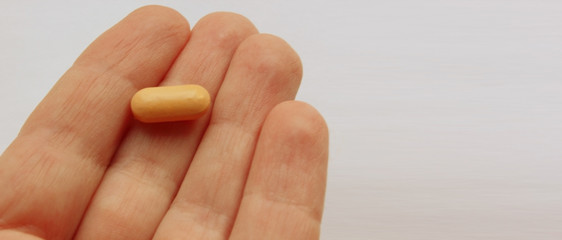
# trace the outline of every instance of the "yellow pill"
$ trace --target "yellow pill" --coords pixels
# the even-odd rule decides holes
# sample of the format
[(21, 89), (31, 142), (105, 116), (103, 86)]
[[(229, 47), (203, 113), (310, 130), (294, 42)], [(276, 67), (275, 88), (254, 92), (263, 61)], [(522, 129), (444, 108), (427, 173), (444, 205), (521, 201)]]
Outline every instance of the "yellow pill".
[(150, 87), (139, 90), (131, 100), (131, 107), (133, 114), (139, 121), (147, 123), (180, 121), (196, 119), (204, 115), (210, 105), (210, 96), (206, 89), (199, 85), (182, 85), (178, 86)]

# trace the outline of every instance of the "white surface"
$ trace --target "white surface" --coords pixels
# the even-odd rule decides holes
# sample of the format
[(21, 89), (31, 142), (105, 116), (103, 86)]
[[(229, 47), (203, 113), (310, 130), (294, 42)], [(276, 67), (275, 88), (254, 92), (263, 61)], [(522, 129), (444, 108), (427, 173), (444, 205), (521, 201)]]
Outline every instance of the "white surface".
[[(285, 38), (301, 55), (305, 69), (304, 81), (298, 98), (313, 104), (324, 114), (331, 129), (331, 154), (328, 189), (322, 239), (562, 239), (562, 58), (562, 1), (504, 0), (417, 1), (413, 0), (389, 1), (270, 1), (247, 1), (163, 1), (158, 3), (174, 7), (188, 18), (192, 24), (207, 13), (218, 10), (227, 10), (241, 13), (252, 19), (261, 31), (273, 33)], [(29, 113), (84, 48), (99, 34), (132, 10), (149, 2), (141, 1), (105, 1), (66, 3), (59, 1), (0, 1), (0, 106), (2, 110), (0, 150), (4, 149), (15, 136)]]

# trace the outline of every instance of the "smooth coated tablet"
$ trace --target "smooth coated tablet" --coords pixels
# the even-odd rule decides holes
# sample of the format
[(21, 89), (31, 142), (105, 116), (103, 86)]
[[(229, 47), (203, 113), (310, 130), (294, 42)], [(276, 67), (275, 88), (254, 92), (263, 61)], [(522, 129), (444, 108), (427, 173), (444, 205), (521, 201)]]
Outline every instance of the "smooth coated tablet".
[(131, 107), (134, 117), (140, 121), (145, 123), (166, 122), (192, 120), (201, 117), (208, 109), (210, 105), (210, 95), (206, 89), (199, 85), (182, 85), (176, 86), (151, 87), (142, 89), (135, 94), (131, 100)]

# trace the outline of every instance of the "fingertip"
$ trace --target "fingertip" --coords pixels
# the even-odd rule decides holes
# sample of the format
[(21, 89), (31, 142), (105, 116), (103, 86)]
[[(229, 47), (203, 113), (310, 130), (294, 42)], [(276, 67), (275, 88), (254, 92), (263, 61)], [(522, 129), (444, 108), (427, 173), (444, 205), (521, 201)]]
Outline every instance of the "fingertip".
[(246, 38), (251, 35), (258, 33), (257, 29), (249, 19), (239, 14), (231, 12), (214, 12), (205, 16), (198, 21), (194, 29), (197, 33), (197, 29), (204, 29), (203, 34), (219, 48), (224, 49), (232, 49), (234, 44), (237, 46)]
[(319, 142), (327, 147), (329, 136), (328, 126), (322, 115), (311, 105), (305, 102), (299, 101), (285, 101), (274, 107), (268, 116), (266, 124), (271, 125), (276, 133), (280, 137), (293, 141), (297, 141), (305, 144), (309, 144), (315, 142)]
[(179, 32), (183, 32), (190, 29), (190, 25), (187, 19), (180, 13), (174, 9), (165, 6), (159, 5), (146, 5), (138, 8), (129, 14), (126, 18), (130, 17), (136, 19), (143, 22), (145, 26), (164, 29), (172, 30), (176, 30)]
[(90, 67), (94, 66), (108, 68), (122, 60), (125, 56), (129, 56), (136, 46), (141, 45), (159, 47), (163, 51), (167, 51), (170, 47), (177, 54), (182, 49), (177, 46), (183, 47), (186, 44), (191, 32), (189, 23), (180, 13), (173, 9), (167, 7), (156, 5), (150, 5), (141, 7), (128, 14), (126, 17), (102, 34), (91, 44), (87, 48), (74, 63), (75, 66), (81, 66)]
[(284, 76), (279, 79), (285, 79), (289, 80), (289, 83), (280, 81), (281, 87), (293, 86), (296, 87), (294, 91), (296, 93), (302, 79), (303, 71), (302, 63), (298, 54), (286, 41), (279, 37), (271, 34), (261, 33), (250, 36), (241, 43), (236, 54), (250, 56), (252, 60), (247, 62), (248, 68), (252, 68), (255, 72), (276, 74), (281, 74)]

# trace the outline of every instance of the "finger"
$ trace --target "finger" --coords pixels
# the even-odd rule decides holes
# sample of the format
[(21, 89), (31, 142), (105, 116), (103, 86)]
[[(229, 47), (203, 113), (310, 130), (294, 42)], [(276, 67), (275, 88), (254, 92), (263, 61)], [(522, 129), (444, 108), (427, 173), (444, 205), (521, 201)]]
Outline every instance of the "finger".
[(241, 204), (230, 239), (319, 239), (320, 227), (326, 184), (326, 178), (328, 154), (328, 130), (325, 122), (320, 114), (311, 106), (302, 102), (289, 101), (280, 104), (274, 108), (268, 116), (263, 126), (252, 163)]
[(274, 36), (262, 34), (251, 36), (240, 45), (234, 56), (223, 84), (217, 96), (210, 123), (175, 200), (158, 228), (155, 239), (224, 239), (228, 235), (237, 209), (248, 168), (260, 127), (271, 108), (280, 102), (294, 98), (302, 75), (300, 60), (294, 51), (282, 40)]
[(0, 188), (4, 191), (0, 199), (0, 229), (12, 228), (50, 239), (67, 239), (71, 237), (119, 142), (130, 118), (129, 103), (130, 98), (138, 89), (159, 83), (186, 42), (189, 34), (189, 26), (183, 17), (173, 10), (164, 7), (150, 6), (135, 11), (102, 35), (90, 45), (58, 82), (30, 116), (17, 138), (2, 156), (0, 164)]
[[(207, 125), (210, 113), (196, 121), (158, 124), (144, 124), (136, 122), (125, 136), (123, 143), (107, 172), (87, 212), (76, 237), (78, 239), (150, 239), (176, 193)], [(231, 13), (214, 13), (203, 18), (195, 25), (188, 43), (172, 67), (162, 85), (174, 85), (191, 83), (200, 84), (208, 90), (213, 99), (221, 84), (231, 59), (240, 42), (257, 31), (250, 21), (239, 15)]]

